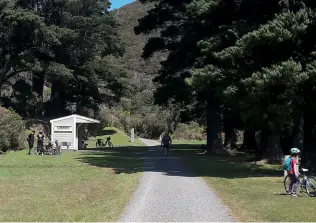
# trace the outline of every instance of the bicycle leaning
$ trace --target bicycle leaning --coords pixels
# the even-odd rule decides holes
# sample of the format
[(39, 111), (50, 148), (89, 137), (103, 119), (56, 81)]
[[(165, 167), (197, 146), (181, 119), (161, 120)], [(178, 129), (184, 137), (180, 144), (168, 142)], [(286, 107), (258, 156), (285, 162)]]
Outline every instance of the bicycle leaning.
[(56, 139), (54, 143), (50, 142), (47, 145), (37, 146), (34, 151), (34, 154), (37, 155), (41, 154), (42, 155), (60, 155), (61, 153), (61, 147), (58, 143), (58, 139), (57, 141)]
[(107, 144), (109, 147), (113, 147), (113, 143), (109, 140), (111, 140), (111, 137), (107, 137), (106, 140), (105, 144), (104, 142), (103, 144), (103, 139), (97, 139), (96, 146), (96, 148), (102, 148), (106, 146)]
[[(308, 176), (305, 174), (309, 171), (308, 170), (303, 168), (301, 169), (303, 173), (302, 176), (300, 173), (299, 178), (299, 183), (301, 190), (300, 192), (302, 193), (303, 192), (307, 193), (310, 197), (315, 197), (316, 195), (316, 178), (312, 176)], [(287, 175), (284, 180), (284, 186), (287, 193), (289, 193), (289, 187), (292, 180), (290, 175)]]

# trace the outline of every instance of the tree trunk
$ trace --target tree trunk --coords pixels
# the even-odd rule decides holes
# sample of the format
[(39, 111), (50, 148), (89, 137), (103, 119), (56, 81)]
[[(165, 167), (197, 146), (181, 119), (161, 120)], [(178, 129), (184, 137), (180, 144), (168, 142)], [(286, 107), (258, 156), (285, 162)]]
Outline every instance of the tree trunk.
[(233, 129), (233, 134), (232, 141), (231, 145), (232, 149), (238, 149), (237, 143), (238, 139), (237, 132), (238, 130), (237, 129)]
[(294, 129), (293, 140), (293, 147), (294, 147), (298, 148), (301, 152), (301, 154), (303, 153), (304, 149), (304, 117), (302, 112), (300, 112), (297, 117), (296, 124), (296, 125)]
[(220, 118), (218, 106), (210, 100), (209, 99), (206, 103), (206, 109), (207, 129), (207, 148), (208, 152), (210, 152), (214, 149), (222, 146), (221, 140), (221, 136), (220, 132), (221, 132), (220, 122)]
[(284, 158), (284, 154), (281, 147), (280, 140), (279, 132), (273, 133), (267, 130), (262, 130), (260, 133), (260, 145), (258, 150), (256, 154), (256, 160), (261, 160), (263, 159), (276, 161), (280, 161)]
[(42, 117), (43, 115), (44, 109), (43, 102), (44, 84), (44, 76), (43, 74), (39, 74), (35, 76), (33, 74), (33, 79), (32, 81), (33, 87), (32, 87), (34, 92), (37, 94), (35, 111), (33, 115), (36, 117)]
[(309, 110), (304, 112), (303, 116), (304, 120), (304, 128), (303, 126), (304, 132), (304, 149), (302, 153), (301, 154), (301, 159), (302, 167), (309, 169), (310, 172), (315, 173), (316, 169), (316, 152), (315, 148), (316, 140), (315, 115)]
[(261, 160), (263, 159), (265, 154), (265, 150), (267, 149), (268, 145), (268, 134), (267, 130), (263, 129), (257, 134), (255, 134), (255, 139), (256, 143), (258, 146), (256, 152), (256, 160)]
[(284, 158), (284, 154), (281, 147), (280, 142), (280, 140), (279, 133), (274, 133), (276, 134), (269, 135), (268, 140), (268, 146), (265, 152), (264, 157), (265, 158), (269, 160), (280, 161)]
[(244, 131), (243, 143), (240, 149), (241, 150), (251, 150), (258, 151), (258, 147), (257, 144), (255, 136), (256, 138), (256, 136), (254, 131), (248, 129)]
[(224, 148), (230, 150), (237, 147), (232, 147), (237, 145), (236, 144), (235, 142), (234, 144), (234, 139), (236, 142), (236, 134), (234, 130), (231, 126), (227, 125), (225, 125), (225, 135)]
[(52, 117), (58, 117), (64, 115), (65, 115), (65, 106), (64, 93), (61, 83), (58, 81), (54, 81), (56, 82), (53, 82), (51, 90), (51, 105), (49, 110), (50, 114), (49, 116)]
[(76, 114), (82, 115), (86, 115), (84, 113), (84, 106), (83, 105), (80, 101), (76, 103), (76, 112), (75, 110)]
[(290, 149), (294, 147), (299, 148), (302, 152), (304, 149), (304, 117), (302, 112), (301, 112), (297, 114), (296, 119), (295, 121), (294, 119), (295, 124), (292, 130), (291, 134), (286, 134), (280, 135), (280, 140), (282, 148), (284, 154), (290, 154)]

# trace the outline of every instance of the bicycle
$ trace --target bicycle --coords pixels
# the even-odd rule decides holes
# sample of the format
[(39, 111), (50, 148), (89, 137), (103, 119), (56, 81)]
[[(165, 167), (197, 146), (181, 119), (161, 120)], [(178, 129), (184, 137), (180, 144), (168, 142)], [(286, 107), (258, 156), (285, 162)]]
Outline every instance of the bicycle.
[(113, 147), (113, 143), (110, 141), (111, 139), (109, 136), (104, 144), (103, 141), (103, 139), (97, 139), (96, 146), (96, 148), (102, 148), (106, 146), (107, 144), (109, 148), (110, 147)]
[(41, 153), (43, 156), (44, 154), (44, 145), (39, 145), (41, 146), (36, 146), (34, 150), (34, 154), (37, 155), (39, 155)]
[[(312, 176), (307, 176), (306, 174), (308, 171), (308, 169), (306, 169), (302, 168), (303, 175), (299, 175), (299, 182), (301, 190), (300, 192), (301, 194), (304, 190), (310, 197), (315, 197), (316, 195), (316, 178)], [(287, 193), (289, 193), (289, 186), (292, 180), (291, 179), (290, 175), (287, 175), (284, 180), (284, 186)]]
[(55, 143), (52, 147), (52, 151), (54, 155), (60, 155), (61, 153), (61, 147), (58, 143), (58, 140), (55, 140)]
[(61, 153), (61, 146), (58, 145), (58, 140), (57, 140), (53, 143), (49, 142), (48, 144), (44, 146), (45, 145), (37, 146), (34, 151), (35, 155), (40, 155), (38, 154), (45, 155), (60, 155)]

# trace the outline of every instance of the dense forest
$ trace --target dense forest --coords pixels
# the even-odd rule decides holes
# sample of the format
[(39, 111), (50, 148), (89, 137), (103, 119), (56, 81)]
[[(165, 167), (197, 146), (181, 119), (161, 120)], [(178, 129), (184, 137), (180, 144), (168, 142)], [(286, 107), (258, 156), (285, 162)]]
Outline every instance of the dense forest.
[(236, 147), (237, 131), (243, 131), (243, 143), (239, 150), (255, 149), (257, 159), (279, 160), (293, 147), (298, 147), (303, 152), (303, 162), (314, 160), (309, 158), (314, 156), (315, 134), (315, 105), (316, 41), (316, 3), (311, 0), (240, 0), (140, 0), (113, 11), (109, 11), (110, 2), (98, 0), (1, 0), (0, 7), (0, 80), (1, 106), (11, 108), (23, 118), (37, 118), (46, 119), (74, 113), (100, 118), (105, 125), (118, 127), (127, 131), (133, 127), (141, 137), (157, 137), (166, 130), (176, 134), (181, 128), (198, 134), (197, 138), (187, 133), (188, 138), (203, 139), (203, 127), (206, 131), (208, 152), (229, 152)]
[[(207, 149), (217, 151), (232, 148), (236, 129), (244, 129), (244, 141), (242, 149), (255, 147), (258, 159), (266, 158), (280, 160), (284, 153), (288, 154), (291, 147), (296, 146), (303, 152), (303, 161), (313, 153), (315, 142), (315, 103), (313, 95), (315, 91), (315, 43), (316, 25), (315, 2), (308, 0), (295, 1), (291, 0), (272, 0), (268, 1), (200, 0), (173, 1), (163, 0), (152, 1), (141, 0), (142, 3), (155, 2), (155, 7), (147, 12), (149, 13), (139, 20), (139, 24), (135, 28), (135, 33), (150, 33), (160, 28), (160, 37), (151, 37), (144, 48), (143, 58), (149, 58), (156, 52), (169, 52), (167, 60), (163, 61), (159, 74), (154, 79), (158, 85), (155, 95), (156, 102), (161, 104), (166, 103), (174, 103), (179, 106), (184, 105), (203, 106), (206, 115), (207, 133)], [(225, 143), (221, 144), (221, 131), (225, 131)]]
[(83, 114), (96, 109), (99, 103), (105, 101), (110, 104), (118, 100), (122, 90), (121, 77), (125, 75), (110, 64), (107, 57), (118, 57), (122, 55), (124, 50), (117, 33), (117, 23), (114, 17), (108, 13), (109, 2), (91, 0), (85, 1), (49, 1), (27, 0), (2, 0), (0, 7), (1, 12), (0, 19), (1, 33), (0, 54), (1, 74), (0, 79), (1, 99), (3, 106), (12, 108), (24, 117), (55, 117), (74, 112)]

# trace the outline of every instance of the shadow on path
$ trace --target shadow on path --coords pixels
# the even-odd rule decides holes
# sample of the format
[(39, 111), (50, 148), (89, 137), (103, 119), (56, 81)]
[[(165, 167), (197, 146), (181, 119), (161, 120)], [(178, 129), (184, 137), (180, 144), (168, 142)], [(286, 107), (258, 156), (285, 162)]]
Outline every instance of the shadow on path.
[(129, 174), (139, 172), (160, 172), (166, 175), (173, 176), (204, 177), (203, 176), (226, 178), (230, 179), (235, 178), (260, 177), (278, 177), (283, 175), (282, 167), (277, 165), (259, 165), (245, 161), (250, 157), (246, 155), (232, 156), (205, 156), (199, 155), (200, 151), (200, 145), (178, 144), (177, 145), (173, 145), (168, 158), (163, 155), (164, 150), (159, 146), (139, 146), (106, 148), (102, 149), (85, 150), (78, 159), (82, 162), (95, 166), (106, 168), (110, 168), (118, 174), (123, 173)]

